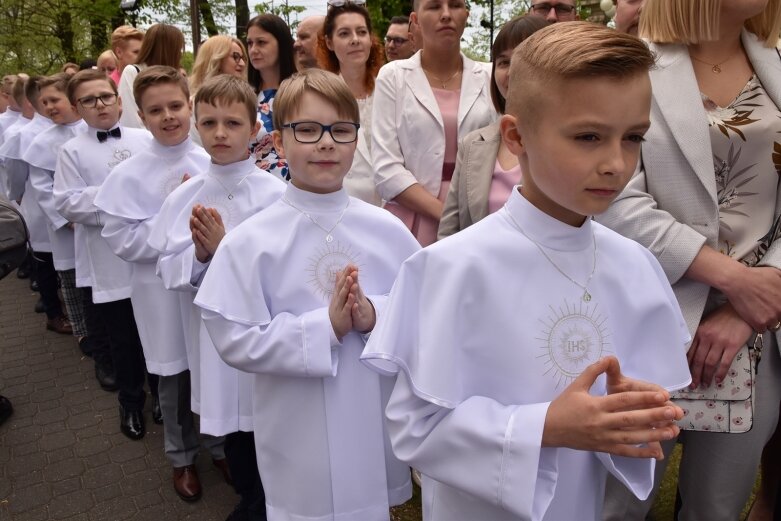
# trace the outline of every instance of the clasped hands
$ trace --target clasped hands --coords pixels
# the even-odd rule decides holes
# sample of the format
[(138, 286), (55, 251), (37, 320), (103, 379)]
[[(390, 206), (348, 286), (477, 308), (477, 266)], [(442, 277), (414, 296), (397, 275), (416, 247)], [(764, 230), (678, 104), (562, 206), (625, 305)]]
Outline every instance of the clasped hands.
[(349, 263), (345, 268), (336, 273), (334, 289), (328, 311), (334, 332), (339, 341), (352, 330), (362, 333), (367, 333), (373, 329), (376, 321), (376, 315), (374, 307), (364, 294), (358, 280), (358, 268)]
[(225, 235), (225, 228), (220, 215), (215, 208), (207, 208), (197, 203), (193, 208), (189, 223), (192, 239), (195, 246), (195, 255), (198, 261), (202, 263), (209, 262), (216, 251), (217, 247)]

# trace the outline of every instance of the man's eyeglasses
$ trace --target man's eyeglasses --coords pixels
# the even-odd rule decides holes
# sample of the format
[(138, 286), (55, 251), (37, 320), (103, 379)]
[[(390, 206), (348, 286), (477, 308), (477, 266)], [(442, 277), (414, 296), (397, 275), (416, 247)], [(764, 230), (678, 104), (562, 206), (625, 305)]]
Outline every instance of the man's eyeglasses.
[(577, 7), (572, 5), (562, 4), (538, 3), (531, 6), (531, 10), (538, 15), (547, 15), (551, 9), (554, 9), (557, 16), (563, 16), (572, 15), (576, 11)]
[(387, 36), (386, 35), (385, 40), (386, 45), (394, 44), (395, 45), (400, 46), (408, 42), (410, 40), (400, 37)]
[(337, 122), (330, 125), (324, 125), (320, 123), (311, 121), (302, 121), (282, 125), (282, 128), (292, 128), (295, 138), (298, 142), (310, 144), (319, 142), (327, 130), (335, 143), (351, 143), (356, 141), (358, 130), (361, 124), (350, 122)]
[(245, 59), (244, 57), (241, 53), (235, 52), (234, 51), (231, 55), (232, 59), (237, 63), (239, 63), (246, 60)]
[(109, 94), (104, 94), (100, 96), (88, 96), (81, 98), (77, 100), (83, 107), (88, 108), (96, 108), (98, 100), (105, 106), (109, 106), (115, 104), (117, 100), (117, 95), (113, 93)]
[(362, 5), (366, 5), (366, 0), (327, 0), (327, 5), (333, 7), (341, 7), (347, 4)]

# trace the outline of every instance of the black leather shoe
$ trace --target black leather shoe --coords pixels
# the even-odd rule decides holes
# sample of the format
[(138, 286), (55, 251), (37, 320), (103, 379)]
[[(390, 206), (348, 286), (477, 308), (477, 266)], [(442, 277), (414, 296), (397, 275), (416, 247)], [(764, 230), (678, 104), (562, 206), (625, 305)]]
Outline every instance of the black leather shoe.
[(109, 392), (118, 390), (115, 374), (112, 368), (103, 364), (95, 364), (95, 375), (98, 382), (102, 389)]
[(160, 425), (164, 423), (162, 411), (160, 406), (159, 397), (154, 397), (152, 412), (152, 418), (154, 423)]
[(145, 433), (145, 428), (142, 411), (127, 411), (120, 405), (119, 413), (120, 419), (120, 430), (124, 435), (133, 440), (138, 440), (144, 437)]
[(41, 313), (45, 312), (45, 305), (42, 299), (40, 298), (39, 298), (36, 303), (34, 309), (35, 313)]
[(39, 290), (39, 286), (37, 282), (37, 281), (31, 279), (30, 284), (30, 290), (36, 292), (40, 291)]
[(5, 396), (0, 396), (0, 426), (10, 417), (13, 412), (13, 408), (11, 403)]
[(17, 274), (16, 274), (18, 279), (26, 279), (30, 277), (30, 271), (27, 269), (21, 267), (17, 269)]

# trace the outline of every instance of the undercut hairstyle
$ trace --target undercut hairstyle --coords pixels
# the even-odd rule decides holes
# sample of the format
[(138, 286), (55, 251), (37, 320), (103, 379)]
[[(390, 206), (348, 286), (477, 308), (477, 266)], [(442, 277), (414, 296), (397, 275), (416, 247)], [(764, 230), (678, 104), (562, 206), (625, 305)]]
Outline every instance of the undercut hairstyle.
[(207, 80), (200, 88), (196, 94), (194, 100), (194, 108), (197, 122), (198, 116), (198, 107), (200, 103), (205, 103), (216, 107), (217, 104), (224, 105), (235, 103), (243, 104), (247, 110), (248, 115), (251, 126), (254, 127), (257, 121), (257, 96), (250, 85), (244, 80), (229, 75), (223, 74)]
[(393, 16), (390, 21), (388, 25), (403, 25), (408, 27), (410, 21), (408, 16)]
[(356, 99), (344, 81), (337, 75), (328, 71), (312, 68), (303, 71), (286, 80), (281, 84), (274, 101), (273, 120), (274, 129), (281, 129), (283, 125), (295, 116), (297, 108), (301, 106), (305, 92), (310, 92), (320, 97), (323, 103), (329, 104), (335, 108), (340, 118), (356, 123), (360, 123), (360, 114)]
[(608, 78), (620, 81), (645, 73), (654, 65), (654, 56), (645, 44), (638, 38), (594, 23), (573, 21), (564, 23), (553, 24), (537, 31), (516, 48), (511, 59), (508, 94), (506, 104), (506, 112), (533, 126), (544, 116), (538, 113), (544, 110), (545, 103), (551, 103), (555, 100), (547, 100), (555, 86), (570, 80)]
[(26, 98), (30, 103), (36, 110), (36, 111), (40, 109), (39, 103), (40, 95), (40, 90), (39, 83), (42, 77), (38, 76), (33, 76), (29, 78), (26, 84), (24, 93)]
[(103, 72), (93, 69), (85, 69), (77, 73), (70, 78), (67, 84), (67, 95), (69, 100), (73, 106), (76, 106), (77, 100), (75, 96), (76, 91), (81, 84), (91, 81), (97, 80), (106, 82), (110, 87), (114, 94), (118, 94), (116, 85), (112, 79), (106, 76)]
[(124, 25), (119, 27), (118, 27), (112, 32), (111, 39), (111, 46), (112, 50), (118, 48), (124, 49), (130, 40), (144, 41), (144, 33), (131, 26)]
[(168, 66), (158, 65), (145, 68), (136, 76), (133, 85), (133, 97), (138, 108), (143, 111), (142, 99), (144, 94), (150, 87), (158, 85), (169, 84), (179, 87), (184, 95), (186, 101), (190, 100), (190, 93), (187, 80), (183, 74), (178, 70)]
[(338, 59), (334, 51), (327, 48), (326, 38), (333, 40), (337, 19), (340, 15), (348, 13), (356, 13), (363, 17), (371, 38), (371, 46), (366, 65), (366, 72), (364, 80), (364, 86), (369, 94), (373, 93), (375, 80), (380, 68), (385, 62), (385, 57), (380, 39), (373, 33), (370, 14), (364, 5), (356, 4), (348, 1), (343, 6), (333, 6), (329, 8), (322, 27), (318, 33), (317, 56), (319, 67), (336, 74), (340, 73), (340, 67)]
[[(734, 0), (646, 0), (641, 13), (638, 30), (640, 35), (656, 43), (679, 43), (687, 45), (716, 40), (719, 36), (720, 13), (722, 1), (736, 1)], [(778, 43), (781, 26), (781, 0), (769, 0), (763, 12), (746, 21), (744, 27), (763, 41), (765, 46), (771, 48)]]
[(491, 51), (492, 60), (491, 67), (491, 74), (490, 93), (493, 104), (498, 113), (503, 114), (505, 113), (506, 100), (499, 91), (495, 80), (496, 60), (498, 55), (509, 50), (512, 50), (538, 30), (539, 30), (551, 24), (544, 18), (539, 16), (523, 15), (514, 18), (504, 24), (495, 39)]
[(21, 107), (24, 105), (25, 97), (25, 92), (26, 86), (29, 80), (29, 76), (23, 73), (17, 74), (17, 78), (12, 87), (11, 95), (18, 106)]
[(3, 76), (2, 80), (2, 84), (0, 84), (0, 89), (6, 96), (11, 96), (12, 88), (19, 75), (13, 74)]
[[(278, 53), (279, 81), (281, 82), (288, 78), (296, 72), (295, 60), (294, 59), (295, 53), (293, 45), (294, 41), (289, 27), (281, 17), (272, 14), (266, 13), (254, 17), (250, 19), (247, 25), (247, 34), (250, 27), (256, 27), (269, 33), (277, 40)], [(248, 61), (248, 81), (255, 90), (256, 94), (260, 92), (262, 84), (262, 78), (260, 73)]]
[(177, 69), (181, 68), (181, 59), (185, 41), (183, 33), (179, 29), (174, 26), (165, 24), (155, 24), (150, 27), (143, 38), (141, 47), (136, 63), (148, 66), (157, 65), (165, 65), (173, 67)]
[[(50, 76), (42, 77), (37, 81), (39, 92), (47, 87), (54, 87), (54, 89), (67, 95), (68, 91), (68, 85), (70, 78), (72, 77), (65, 73), (61, 72)], [(104, 79), (106, 75), (102, 75)]]
[(205, 43), (199, 47), (197, 56), (189, 79), (192, 92), (197, 92), (198, 88), (208, 79), (221, 74), (222, 63), (225, 58), (232, 54), (232, 44), (236, 43), (239, 47), (245, 63), (245, 67), (242, 79), (247, 80), (247, 68), (250, 68), (247, 52), (243, 44), (239, 39), (225, 35), (216, 35), (207, 39)]

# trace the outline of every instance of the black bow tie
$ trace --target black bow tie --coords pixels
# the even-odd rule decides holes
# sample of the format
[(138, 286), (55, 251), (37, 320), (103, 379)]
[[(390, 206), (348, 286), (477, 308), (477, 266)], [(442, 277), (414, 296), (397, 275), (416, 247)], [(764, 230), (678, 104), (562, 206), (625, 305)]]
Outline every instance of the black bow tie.
[(114, 128), (108, 131), (97, 131), (97, 138), (100, 143), (105, 142), (109, 137), (120, 138), (121, 136), (121, 131), (119, 127)]

